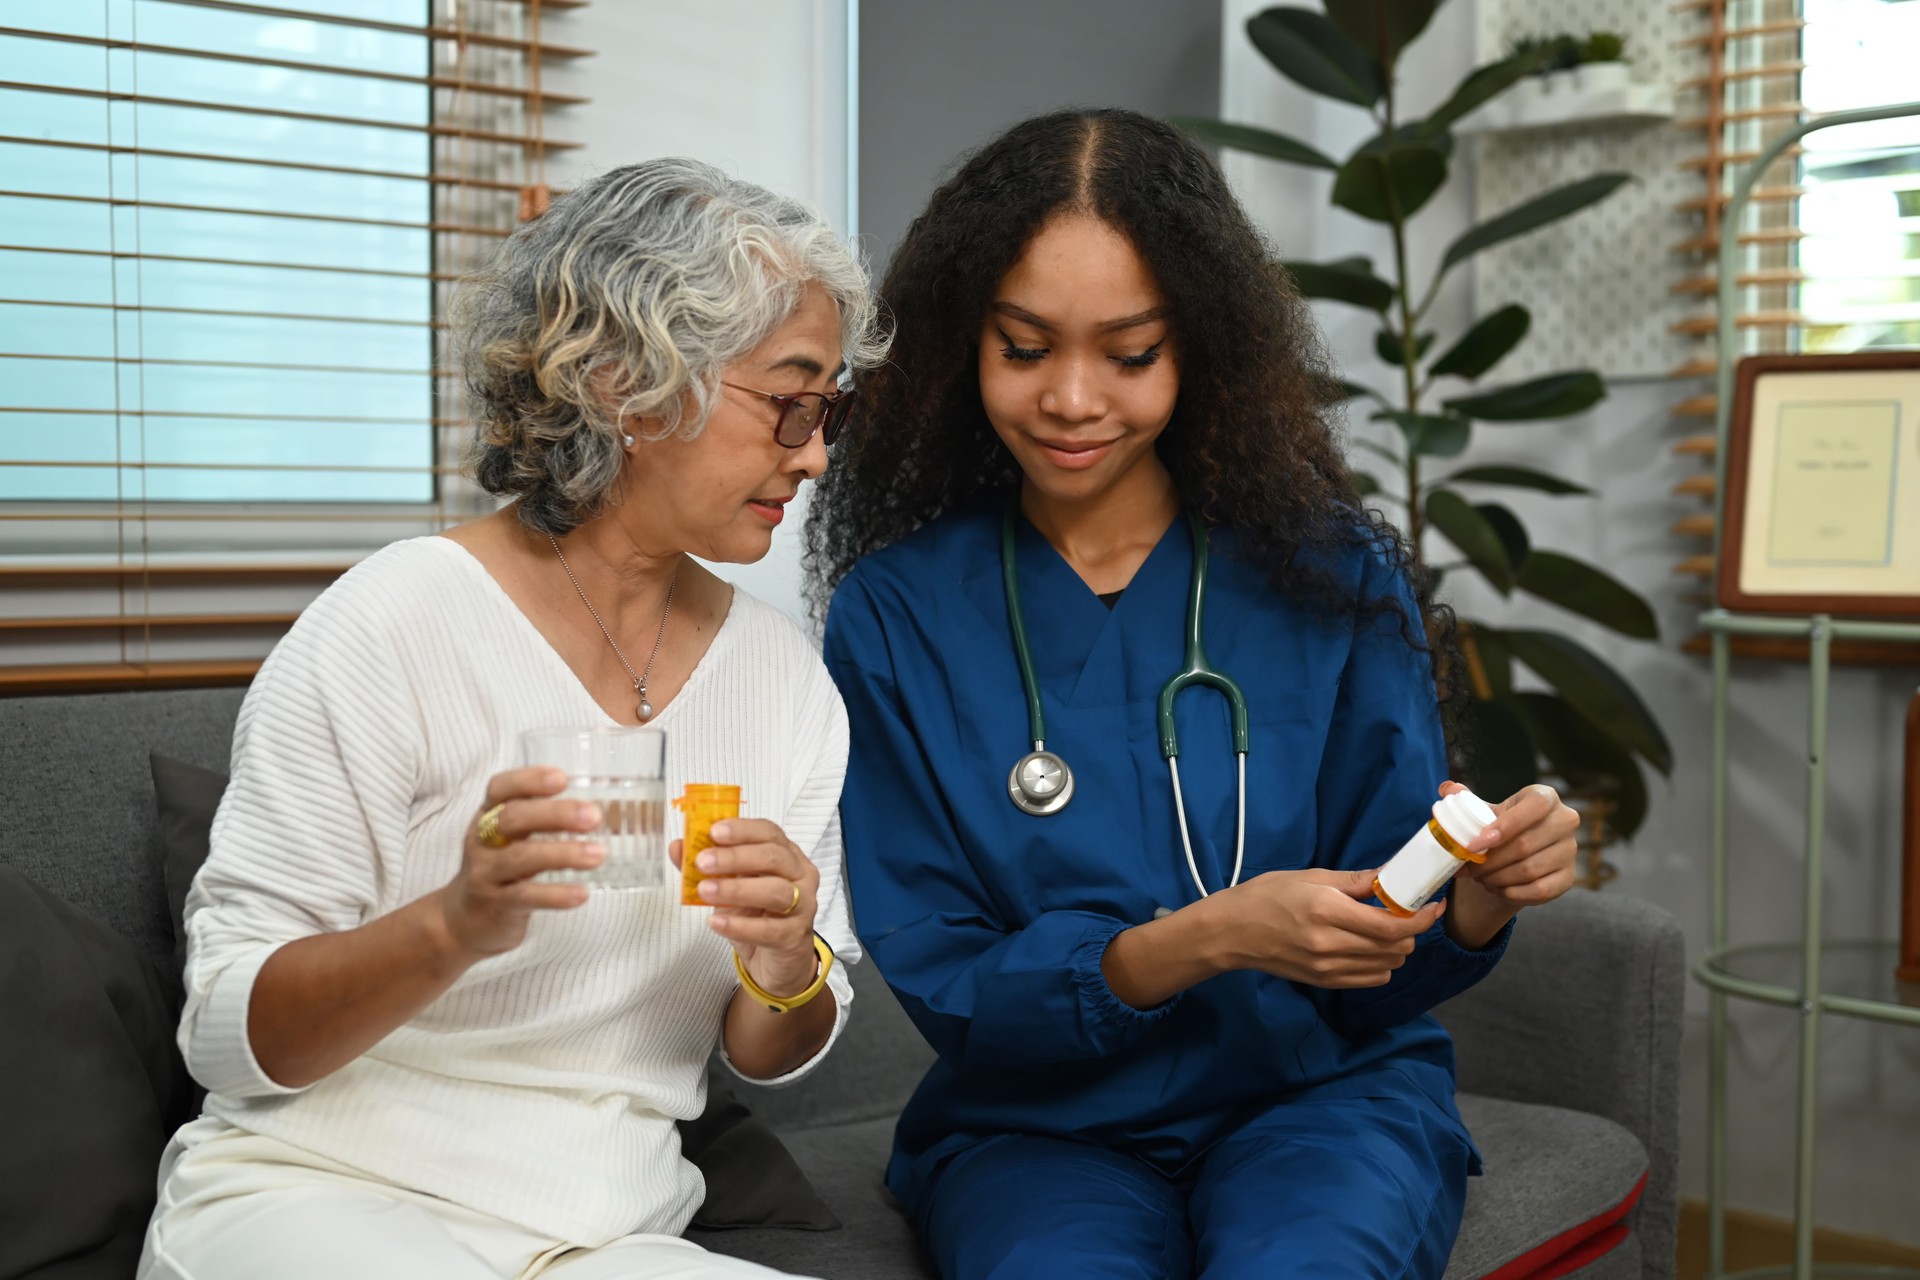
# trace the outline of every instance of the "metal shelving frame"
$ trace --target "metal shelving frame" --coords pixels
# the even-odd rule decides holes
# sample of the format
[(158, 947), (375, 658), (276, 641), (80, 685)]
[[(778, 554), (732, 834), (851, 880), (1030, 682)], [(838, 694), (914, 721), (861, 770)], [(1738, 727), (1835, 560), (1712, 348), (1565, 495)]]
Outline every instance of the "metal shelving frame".
[[(1884, 1266), (1822, 1265), (1817, 1272), (1813, 1264), (1814, 1200), (1820, 1021), (1826, 1013), (1920, 1027), (1920, 1008), (1822, 990), (1823, 928), (1823, 866), (1831, 643), (1837, 638), (1920, 644), (1920, 623), (1843, 620), (1824, 615), (1790, 617), (1735, 614), (1716, 607), (1700, 617), (1712, 643), (1711, 895), (1708, 950), (1694, 967), (1694, 976), (1709, 988), (1708, 1279), (1725, 1280), (1727, 1096), (1727, 998), (1731, 996), (1799, 1009), (1799, 1071), (1796, 1127), (1794, 1263), (1739, 1273), (1748, 1280), (1770, 1277), (1920, 1277), (1920, 1270)], [(1729, 945), (1727, 937), (1728, 830), (1727, 819), (1728, 727), (1731, 645), (1733, 636), (1805, 636), (1809, 642), (1810, 697), (1808, 730), (1803, 933), (1799, 943), (1800, 983), (1797, 989), (1757, 981), (1732, 972), (1735, 958), (1765, 949), (1793, 949), (1794, 943)], [(1804, 122), (1775, 140), (1744, 170), (1726, 209), (1719, 253), (1719, 277), (1715, 569), (1716, 600), (1725, 516), (1728, 441), (1737, 353), (1735, 331), (1740, 219), (1759, 176), (1786, 150), (1808, 134), (1828, 127), (1920, 115), (1920, 102), (1837, 113)]]

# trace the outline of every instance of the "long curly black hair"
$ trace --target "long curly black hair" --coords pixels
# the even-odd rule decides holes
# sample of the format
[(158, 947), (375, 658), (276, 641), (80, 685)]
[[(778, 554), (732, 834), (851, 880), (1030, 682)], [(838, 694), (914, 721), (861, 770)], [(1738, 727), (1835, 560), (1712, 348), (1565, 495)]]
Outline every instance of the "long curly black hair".
[[(1177, 407), (1156, 445), (1185, 507), (1235, 531), (1245, 552), (1278, 590), (1337, 620), (1396, 614), (1408, 643), (1431, 655), (1450, 742), (1463, 698), (1451, 610), (1433, 601), (1429, 581), (1396, 528), (1364, 506), (1345, 465), (1336, 381), (1307, 306), (1205, 152), (1175, 127), (1132, 111), (1109, 108), (1059, 111), (1019, 123), (969, 157), (911, 226), (893, 258), (880, 292), (897, 326), (892, 359), (860, 377), (858, 419), (810, 496), (805, 558), (809, 604), (820, 617), (835, 586), (856, 561), (987, 492), (1013, 490), (1021, 471), (988, 422), (979, 392), (977, 338), (999, 283), (1049, 217), (1065, 212), (1089, 212), (1124, 233), (1140, 255), (1162, 293), (1181, 358)], [(1422, 617), (1409, 617), (1392, 597), (1358, 600), (1329, 573), (1330, 564), (1359, 546), (1408, 571)]]

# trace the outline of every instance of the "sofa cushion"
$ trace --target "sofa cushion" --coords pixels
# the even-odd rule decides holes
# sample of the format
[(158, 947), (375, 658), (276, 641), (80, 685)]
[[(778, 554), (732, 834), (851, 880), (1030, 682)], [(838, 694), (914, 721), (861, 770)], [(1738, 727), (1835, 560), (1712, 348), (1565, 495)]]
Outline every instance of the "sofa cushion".
[(758, 1262), (785, 1272), (844, 1280), (934, 1280), (934, 1274), (922, 1256), (912, 1227), (881, 1181), (892, 1143), (894, 1122), (890, 1117), (797, 1131), (783, 1131), (781, 1135), (811, 1183), (844, 1224), (845, 1230), (817, 1235), (767, 1229), (724, 1232), (690, 1230), (687, 1237), (714, 1252)]
[(173, 958), (176, 971), (184, 972), (186, 953), (184, 906), (193, 879), (209, 854), (210, 828), (229, 778), (225, 772), (201, 767), (156, 751), (149, 755), (157, 813), (156, 834), (173, 936)]
[(162, 1149), (186, 1111), (188, 1078), (173, 1042), (180, 994), (173, 972), (122, 936), (9, 868), (0, 868), (0, 1134), (0, 1195), (8, 1227), (0, 1233), (0, 1276), (58, 1276), (62, 1280), (124, 1280), (134, 1271), (153, 1201), (154, 1177)]
[(157, 746), (180, 759), (205, 767), (226, 768), (233, 726), (244, 692), (243, 688), (169, 690), (0, 699), (0, 778), (5, 776), (10, 807), (0, 829), (0, 864), (17, 868), (42, 887), (122, 933), (160, 961), (170, 955), (173, 938), (155, 835), (149, 749)]
[(1627, 1130), (1603, 1118), (1566, 1109), (1462, 1094), (1458, 1099), (1459, 1110), (1483, 1155), (1484, 1175), (1470, 1180), (1460, 1238), (1445, 1274), (1445, 1280), (1480, 1280), (1532, 1254), (1531, 1275), (1551, 1265), (1556, 1240), (1572, 1247), (1593, 1236), (1590, 1225), (1629, 1204), (1649, 1170), (1645, 1149)]
[(706, 1110), (695, 1121), (679, 1123), (683, 1155), (701, 1171), (708, 1187), (707, 1195), (692, 1222), (697, 1227), (720, 1230), (765, 1227), (826, 1231), (840, 1228), (841, 1222), (821, 1199), (780, 1139), (732, 1095), (728, 1074), (715, 1064), (709, 1066)]

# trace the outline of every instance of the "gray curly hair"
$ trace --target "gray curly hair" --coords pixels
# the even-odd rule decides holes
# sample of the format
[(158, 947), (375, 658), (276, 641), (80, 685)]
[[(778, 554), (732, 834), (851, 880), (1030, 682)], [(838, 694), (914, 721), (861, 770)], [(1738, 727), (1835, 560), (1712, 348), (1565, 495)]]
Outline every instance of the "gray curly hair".
[(470, 409), (478, 422), (470, 463), (476, 482), (490, 493), (518, 498), (518, 518), (532, 531), (562, 535), (599, 513), (617, 482), (624, 457), (624, 423), (641, 417), (661, 424), (652, 438), (699, 432), (708, 418), (724, 367), (755, 349), (798, 309), (808, 282), (818, 282), (839, 306), (843, 357), (854, 370), (879, 364), (890, 342), (861, 260), (813, 210), (688, 158), (663, 158), (610, 170), (555, 201), (547, 213), (515, 231), (480, 271), (460, 285), (451, 319)]

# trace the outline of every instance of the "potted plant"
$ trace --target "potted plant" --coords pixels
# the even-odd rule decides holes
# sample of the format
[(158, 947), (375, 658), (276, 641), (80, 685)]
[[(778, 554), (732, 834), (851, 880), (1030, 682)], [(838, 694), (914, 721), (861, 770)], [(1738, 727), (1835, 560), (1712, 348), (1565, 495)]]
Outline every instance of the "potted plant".
[[(1603, 173), (1553, 190), (1469, 228), (1449, 245), (1437, 270), (1423, 283), (1413, 280), (1407, 262), (1407, 226), (1450, 177), (1454, 123), (1567, 53), (1567, 40), (1540, 41), (1467, 75), (1441, 106), (1421, 120), (1400, 117), (1395, 74), (1404, 50), (1428, 24), (1440, 0), (1325, 0), (1325, 12), (1289, 7), (1266, 8), (1246, 26), (1254, 45), (1280, 73), (1312, 92), (1370, 112), (1376, 134), (1342, 161), (1290, 136), (1250, 125), (1199, 119), (1178, 120), (1202, 140), (1333, 173), (1332, 203), (1386, 231), (1393, 252), (1384, 273), (1366, 256), (1286, 264), (1304, 296), (1350, 304), (1379, 316), (1376, 352), (1401, 375), (1391, 394), (1345, 382), (1345, 395), (1397, 430), (1395, 443), (1356, 442), (1392, 468), (1378, 476), (1356, 470), (1355, 484), (1402, 514), (1401, 525), (1427, 572), (1475, 572), (1502, 598), (1519, 591), (1635, 639), (1656, 639), (1656, 621), (1646, 600), (1602, 569), (1560, 552), (1536, 546), (1516, 511), (1485, 496), (1503, 489), (1564, 496), (1591, 494), (1579, 484), (1523, 466), (1454, 464), (1481, 423), (1518, 424), (1562, 419), (1586, 411), (1607, 394), (1598, 374), (1581, 368), (1487, 389), (1473, 386), (1524, 340), (1531, 318), (1524, 305), (1505, 304), (1447, 342), (1425, 325), (1443, 278), (1483, 249), (1552, 224), (1604, 199), (1629, 177)], [(1642, 763), (1671, 772), (1670, 745), (1644, 701), (1609, 663), (1563, 630), (1518, 625), (1496, 618), (1462, 618), (1461, 639), (1472, 697), (1465, 727), (1474, 786), (1502, 796), (1546, 774), (1624, 837), (1639, 829), (1649, 803)]]
[(1631, 84), (1631, 72), (1624, 54), (1624, 38), (1615, 32), (1596, 31), (1589, 34), (1580, 45), (1580, 60), (1573, 70), (1576, 86), (1582, 92), (1595, 94), (1625, 90)]

